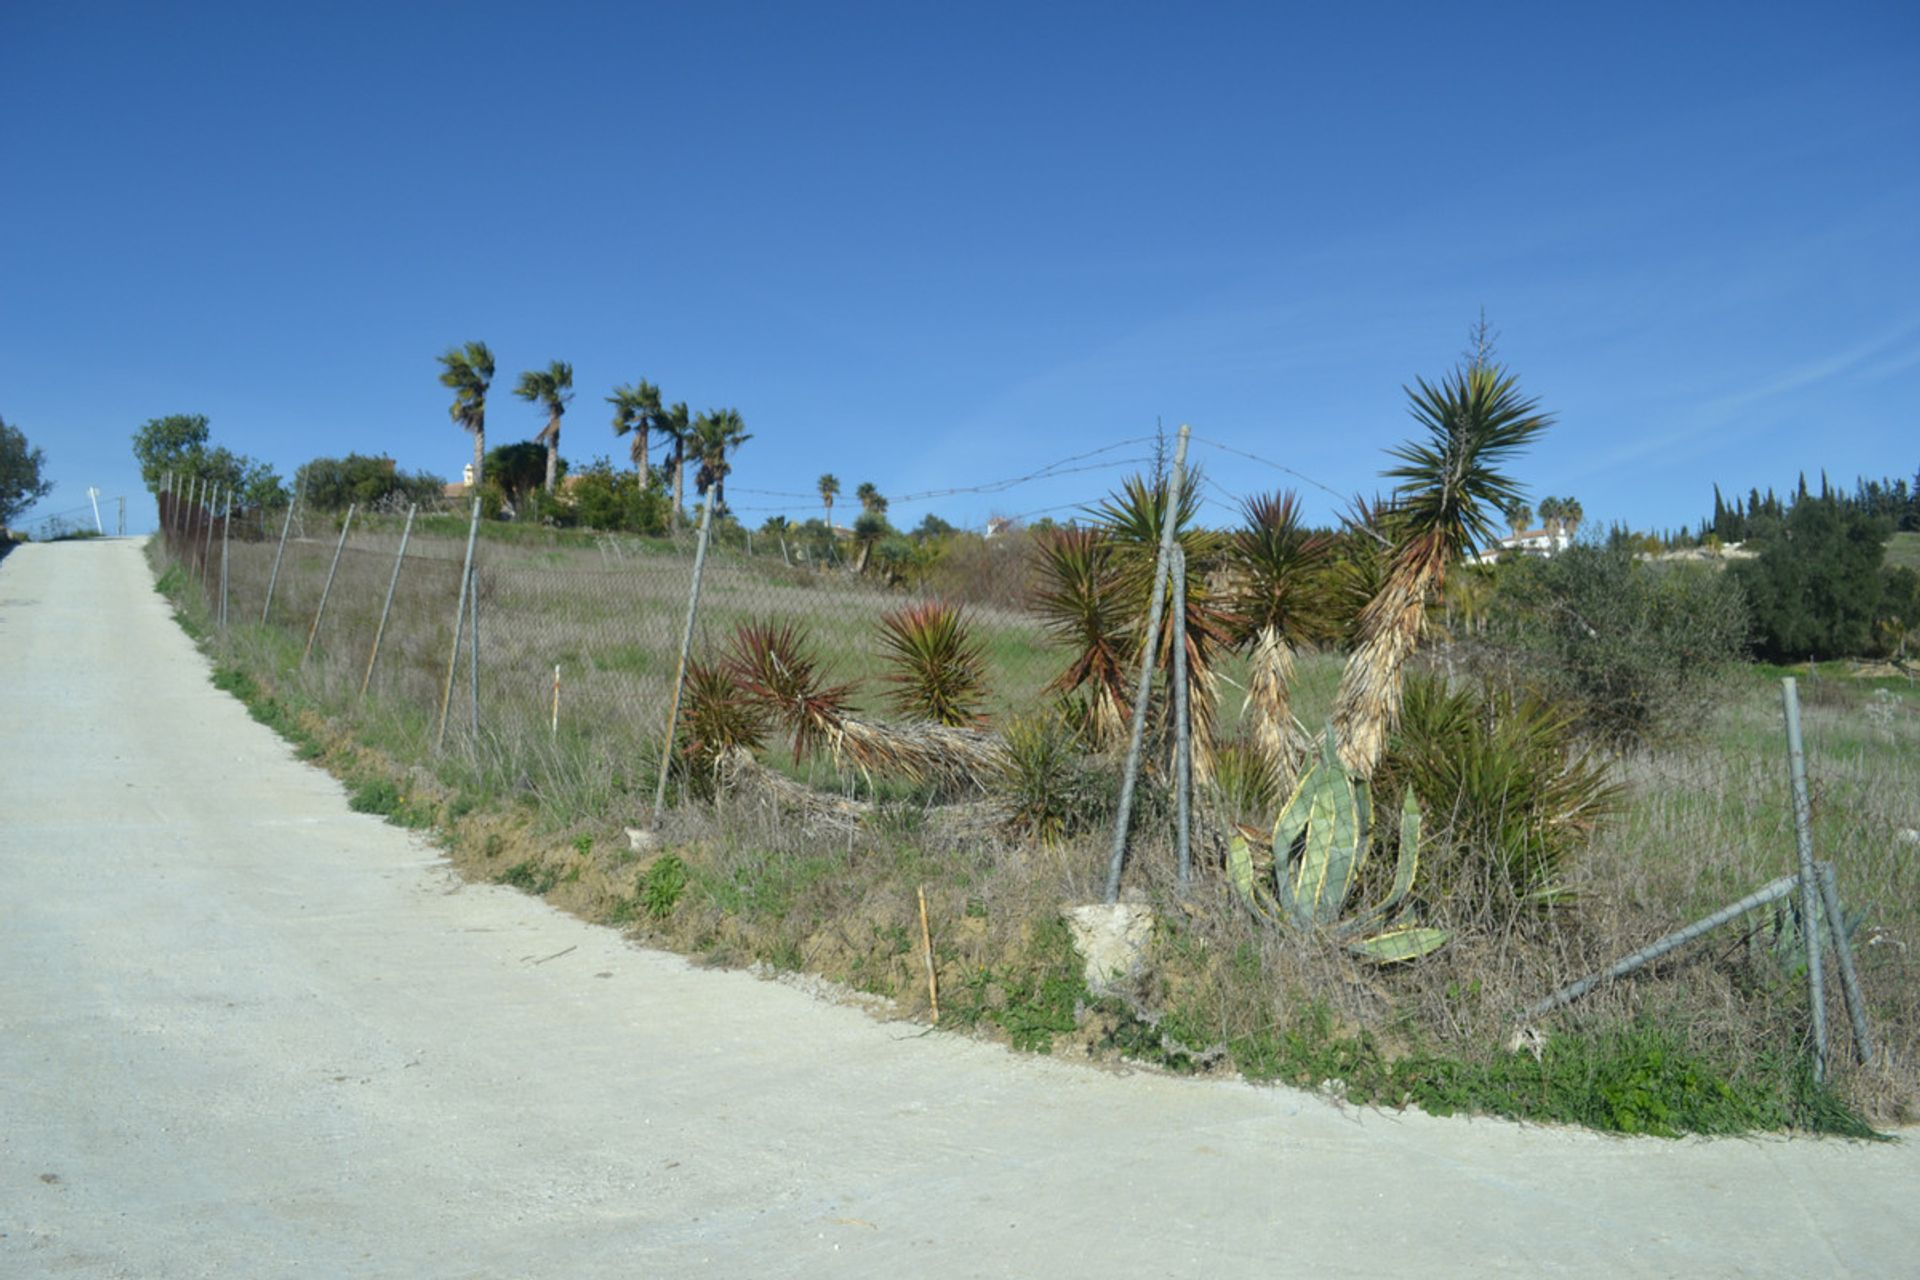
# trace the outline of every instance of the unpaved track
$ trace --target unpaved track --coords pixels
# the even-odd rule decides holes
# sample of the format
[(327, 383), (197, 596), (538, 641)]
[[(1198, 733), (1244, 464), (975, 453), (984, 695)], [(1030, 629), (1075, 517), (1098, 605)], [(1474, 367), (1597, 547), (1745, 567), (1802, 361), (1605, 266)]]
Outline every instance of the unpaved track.
[(27, 546), (0, 564), (0, 1276), (176, 1276), (1198, 1276), (1359, 1274), (1913, 1274), (1920, 1170), (1915, 1148), (1811, 1141), (1638, 1142), (1491, 1122), (1343, 1111), (1297, 1092), (1076, 1068), (869, 1018), (743, 974), (699, 971), (503, 889), (461, 885), (417, 839), (347, 809), (340, 790), (207, 684), (207, 666), (168, 618), (132, 541)]

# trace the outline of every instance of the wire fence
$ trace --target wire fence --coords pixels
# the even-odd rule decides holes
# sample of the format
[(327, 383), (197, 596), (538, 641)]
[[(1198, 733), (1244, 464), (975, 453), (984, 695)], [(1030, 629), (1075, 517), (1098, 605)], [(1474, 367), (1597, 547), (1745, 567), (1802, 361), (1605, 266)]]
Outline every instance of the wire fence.
[[(665, 735), (694, 574), (696, 534), (691, 526), (664, 537), (599, 534), (479, 520), (472, 565), (477, 628), (461, 599), (470, 513), (242, 508), (189, 482), (177, 497), (169, 479), (158, 494), (160, 536), (173, 563), (205, 600), (216, 625), (259, 628), (315, 696), (328, 704), (378, 704), (427, 725), (446, 718), (451, 739), (477, 735), (497, 745), (544, 739), (651, 760)], [(1028, 549), (1018, 534), (961, 537), (938, 564), (905, 574), (864, 567), (852, 547), (822, 553), (776, 533), (741, 534), (711, 546), (704, 568), (691, 654), (709, 663), (723, 656), (736, 629), (748, 621), (797, 626), (818, 663), (823, 683), (847, 686), (847, 710), (877, 719), (889, 715), (891, 674), (882, 624), (883, 617), (935, 597), (959, 604), (988, 676), (977, 710), (991, 722), (1040, 705), (1069, 657), (1028, 605)]]

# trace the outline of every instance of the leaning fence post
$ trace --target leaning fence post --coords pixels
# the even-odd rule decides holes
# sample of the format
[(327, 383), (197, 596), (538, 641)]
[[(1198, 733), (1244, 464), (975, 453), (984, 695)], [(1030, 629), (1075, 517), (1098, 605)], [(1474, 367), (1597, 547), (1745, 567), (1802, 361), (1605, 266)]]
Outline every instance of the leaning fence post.
[(1549, 1011), (1583, 997), (1605, 981), (1625, 976), (1712, 930), (1753, 910), (1791, 894), (1800, 884), (1798, 875), (1782, 876), (1741, 899), (1632, 953), (1604, 970), (1562, 987), (1523, 1011), (1521, 1021), (1530, 1021)]
[(1814, 865), (1810, 807), (1806, 778), (1796, 681), (1791, 676), (1782, 679), (1782, 688), (1799, 867), (1801, 932), (1806, 945), (1811, 1013), (1815, 1055), (1815, 1081), (1826, 1080), (1828, 1048), (1825, 1005), (1822, 942), (1818, 925), (1818, 887)]
[(301, 661), (303, 666), (314, 646), (337, 570), (355, 511), (356, 505), (350, 503), (345, 516), (336, 549), (311, 626)]
[(656, 830), (663, 812), (678, 714), (697, 612), (705, 557), (707, 552), (712, 514), (716, 499), (710, 494), (704, 504), (698, 537), (687, 611), (671, 695), (664, 742), (660, 762), (651, 825)]
[(469, 578), (472, 565), (481, 504), (477, 495), (473, 502), (468, 541), (460, 581), (460, 588), (448, 668), (444, 684), (434, 748), (436, 753), (442, 748), (444, 741), (465, 618)]
[(1173, 636), (1174, 656), (1173, 666), (1176, 742), (1176, 831), (1178, 886), (1183, 895), (1189, 891), (1191, 876), (1191, 733), (1186, 642), (1186, 561), (1183, 547), (1176, 541), (1172, 547), (1171, 579), (1174, 596)]
[(1848, 939), (1835, 883), (1833, 863), (1819, 861), (1817, 869), (1828, 928), (1837, 956), (1845, 1002), (1854, 1034), (1856, 1058), (1863, 1065), (1871, 1061), (1873, 1049), (1864, 998), (1859, 986), (1851, 945)]
[(261, 617), (262, 625), (267, 623), (293, 515), (300, 496), (297, 489), (290, 499), (273, 563)]
[(411, 527), (417, 511), (417, 504), (412, 504), (409, 509), (388, 590), (372, 644), (369, 658), (358, 696), (364, 700), (380, 652), (385, 629), (388, 622), (410, 537)]
[(1178, 515), (1190, 427), (1183, 424), (1180, 428), (1161, 531), (1146, 638), (1143, 646), (1140, 675), (1132, 714), (1129, 751), (1125, 760), (1104, 900), (1110, 904), (1118, 901), (1134, 793), (1142, 749), (1159, 631), (1164, 608), (1175, 525)]

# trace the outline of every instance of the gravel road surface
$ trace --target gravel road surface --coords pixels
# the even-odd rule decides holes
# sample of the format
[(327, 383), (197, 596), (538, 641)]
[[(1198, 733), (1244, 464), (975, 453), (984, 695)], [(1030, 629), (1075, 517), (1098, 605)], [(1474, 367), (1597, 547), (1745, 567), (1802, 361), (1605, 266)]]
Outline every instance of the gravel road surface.
[(462, 884), (421, 840), (348, 809), (341, 790), (208, 684), (208, 666), (169, 619), (134, 540), (26, 546), (0, 564), (0, 1276), (174, 1277), (881, 1276), (1199, 1277), (1366, 1274), (1914, 1275), (1920, 1156), (1912, 1142), (1627, 1140), (1502, 1123), (1348, 1111), (1295, 1091), (1117, 1073), (1027, 1057), (819, 1002), (793, 988), (639, 949), (508, 889)]

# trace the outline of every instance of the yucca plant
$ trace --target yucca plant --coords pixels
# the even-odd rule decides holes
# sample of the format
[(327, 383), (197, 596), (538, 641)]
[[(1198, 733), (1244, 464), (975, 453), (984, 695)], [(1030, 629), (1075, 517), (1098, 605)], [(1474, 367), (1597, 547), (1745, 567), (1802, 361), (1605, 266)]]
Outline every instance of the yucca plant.
[(791, 621), (782, 624), (769, 620), (747, 620), (739, 624), (730, 639), (724, 670), (747, 696), (755, 700), (792, 735), (792, 751), (796, 758), (806, 756), (829, 740), (849, 710), (852, 684), (827, 684), (803, 628)]
[(1451, 939), (1450, 931), (1418, 924), (1406, 905), (1418, 872), (1421, 812), (1410, 791), (1402, 800), (1396, 869), (1387, 895), (1377, 904), (1348, 915), (1348, 902), (1361, 878), (1373, 838), (1369, 788), (1350, 777), (1338, 753), (1336, 735), (1330, 726), (1321, 741), (1322, 757), (1302, 778), (1274, 825), (1271, 844), (1273, 889), (1269, 890), (1257, 870), (1251, 840), (1244, 832), (1231, 838), (1228, 863), (1231, 882), (1244, 903), (1268, 924), (1303, 932), (1324, 931), (1355, 955), (1381, 964), (1416, 960), (1437, 950)]
[(885, 614), (881, 619), (883, 649), (894, 670), (884, 678), (894, 687), (889, 699), (892, 706), (906, 715), (948, 726), (976, 725), (981, 719), (979, 704), (987, 689), (984, 647), (969, 634), (962, 609), (942, 601), (930, 601)]
[(1049, 692), (1081, 699), (1085, 708), (1084, 728), (1090, 743), (1103, 748), (1120, 740), (1125, 728), (1135, 645), (1126, 609), (1120, 597), (1117, 559), (1112, 545), (1094, 530), (1067, 526), (1036, 539), (1038, 589), (1033, 606), (1048, 631), (1071, 655), (1068, 667), (1047, 687)]
[(1565, 899), (1570, 862), (1620, 796), (1603, 762), (1579, 748), (1573, 734), (1573, 713), (1536, 695), (1498, 687), (1451, 689), (1438, 677), (1419, 674), (1407, 682), (1402, 716), (1381, 771), (1383, 785), (1407, 787), (1434, 816), (1449, 855), (1440, 862), (1442, 894), (1465, 872), (1476, 869), (1506, 903), (1552, 904)]
[(1097, 822), (1105, 813), (1103, 788), (1089, 767), (1075, 734), (1058, 712), (1045, 710), (1012, 718), (1005, 727), (1005, 764), (991, 790), (1005, 813), (1006, 825), (1016, 834), (1036, 839), (1040, 844), (1052, 846)]
[(1499, 367), (1476, 360), (1433, 385), (1421, 380), (1409, 392), (1412, 416), (1426, 429), (1426, 438), (1391, 451), (1402, 463), (1385, 474), (1401, 482), (1393, 497), (1392, 520), (1397, 537), (1386, 582), (1359, 614), (1356, 646), (1348, 662), (1336, 701), (1334, 720), (1346, 766), (1359, 779), (1371, 778), (1399, 712), (1402, 672), (1423, 631), (1427, 600), (1444, 583), (1448, 568), (1474, 546), (1489, 543), (1498, 535), (1494, 517), (1523, 498), (1523, 490), (1499, 468), (1549, 426), (1552, 419), (1520, 394), (1516, 380)]
[(763, 708), (742, 693), (732, 674), (719, 664), (692, 659), (687, 664), (680, 721), (680, 757), (689, 767), (689, 780), (702, 792), (711, 787), (716, 769), (736, 750), (752, 752), (761, 748), (768, 726)]
[(1268, 822), (1287, 791), (1271, 750), (1243, 736), (1236, 736), (1216, 744), (1212, 790), (1220, 806), (1221, 818), (1230, 825)]
[(1229, 586), (1225, 606), (1228, 643), (1251, 654), (1246, 707), (1254, 744), (1267, 755), (1279, 777), (1290, 785), (1312, 744), (1291, 713), (1290, 700), (1294, 649), (1332, 635), (1334, 629), (1325, 577), (1332, 549), (1331, 539), (1303, 529), (1296, 495), (1287, 491), (1248, 499), (1242, 506), (1244, 524), (1228, 538)]
[[(1184, 610), (1188, 699), (1195, 776), (1203, 780), (1211, 776), (1217, 703), (1218, 663), (1228, 644), (1229, 621), (1210, 590), (1209, 575), (1219, 562), (1224, 543), (1220, 534), (1197, 526), (1204, 474), (1197, 467), (1188, 471), (1174, 518), (1174, 538), (1185, 554), (1185, 582), (1169, 581), (1170, 608), (1164, 608), (1155, 653), (1162, 688), (1171, 691), (1174, 667), (1175, 607)], [(1168, 503), (1171, 478), (1163, 474), (1150, 479), (1137, 475), (1127, 478), (1119, 490), (1090, 511), (1098, 531), (1114, 548), (1115, 584), (1133, 636), (1136, 659), (1150, 615), (1157, 560)], [(1172, 697), (1158, 698), (1151, 707), (1155, 738), (1163, 754), (1171, 748)]]

